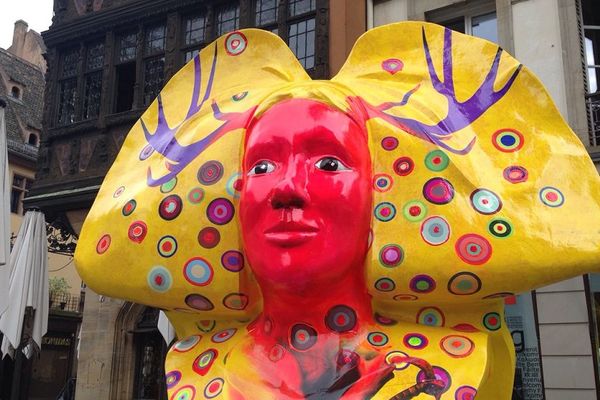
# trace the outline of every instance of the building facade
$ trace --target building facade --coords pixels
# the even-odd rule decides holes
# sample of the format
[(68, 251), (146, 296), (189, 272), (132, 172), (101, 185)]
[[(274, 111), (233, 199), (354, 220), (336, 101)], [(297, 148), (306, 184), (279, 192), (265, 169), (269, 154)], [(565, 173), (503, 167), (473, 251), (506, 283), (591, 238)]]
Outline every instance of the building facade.
[[(0, 48), (0, 98), (6, 104), (5, 115), (9, 161), (9, 178), (12, 183), (10, 198), (11, 224), (11, 232), (14, 238), (18, 232), (26, 209), (23, 202), (35, 179), (37, 159), (42, 131), (42, 118), (44, 87), (44, 76), (46, 65), (43, 57), (45, 47), (39, 33), (29, 30), (26, 22), (20, 20), (15, 23), (12, 45), (6, 50)], [(60, 290), (53, 290), (50, 299), (50, 311), (47, 335), (43, 338), (42, 351), (26, 363), (20, 372), (19, 386), (23, 387), (22, 395), (30, 394), (31, 398), (50, 398), (54, 399), (65, 383), (75, 363), (75, 340), (81, 319), (80, 304), (81, 280), (77, 274), (67, 250), (57, 255), (58, 248), (54, 245), (65, 242), (56, 238), (59, 231), (49, 228), (49, 239), (54, 243), (49, 254), (48, 266), (51, 282), (61, 282)], [(14, 371), (13, 362), (8, 356), (0, 362), (0, 399), (8, 399), (12, 388)], [(55, 284), (52, 288), (59, 288)]]
[[(495, 42), (529, 68), (538, 76), (547, 88), (563, 116), (587, 148), (595, 164), (600, 166), (600, 93), (597, 88), (600, 69), (600, 3), (594, 0), (368, 0), (368, 23), (370, 27), (403, 20), (423, 20), (438, 23), (459, 31)], [(517, 353), (517, 369), (513, 399), (541, 400), (590, 399), (600, 398), (598, 368), (598, 313), (600, 309), (600, 277), (594, 274), (580, 277), (539, 289), (532, 293), (507, 299), (506, 321), (512, 333)]]
[[(43, 35), (48, 67), (38, 168), (35, 183), (28, 194), (25, 205), (41, 207), (49, 221), (68, 221), (69, 229), (78, 232), (108, 169), (117, 155), (126, 134), (167, 81), (203, 47), (221, 35), (239, 28), (255, 27), (275, 32), (290, 46), (305, 69), (314, 78), (328, 78), (341, 67), (357, 37), (366, 30), (366, 4), (363, 0), (95, 0), (55, 0), (53, 24)], [(81, 328), (77, 370), (77, 399), (166, 399), (162, 367), (166, 346), (156, 328), (158, 310), (94, 294), (88, 288)]]

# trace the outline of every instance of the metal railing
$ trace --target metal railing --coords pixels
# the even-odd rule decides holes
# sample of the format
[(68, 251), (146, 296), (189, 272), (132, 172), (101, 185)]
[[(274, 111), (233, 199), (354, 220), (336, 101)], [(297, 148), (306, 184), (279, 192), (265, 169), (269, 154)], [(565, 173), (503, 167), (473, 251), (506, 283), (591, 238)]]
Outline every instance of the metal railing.
[(600, 94), (595, 94), (593, 95), (588, 95), (586, 98), (586, 104), (588, 109), (588, 113), (590, 134), (590, 146), (600, 146)]
[(83, 303), (79, 296), (74, 296), (69, 293), (57, 292), (50, 292), (49, 307), (50, 312), (55, 311), (62, 311), (80, 313), (83, 311)]

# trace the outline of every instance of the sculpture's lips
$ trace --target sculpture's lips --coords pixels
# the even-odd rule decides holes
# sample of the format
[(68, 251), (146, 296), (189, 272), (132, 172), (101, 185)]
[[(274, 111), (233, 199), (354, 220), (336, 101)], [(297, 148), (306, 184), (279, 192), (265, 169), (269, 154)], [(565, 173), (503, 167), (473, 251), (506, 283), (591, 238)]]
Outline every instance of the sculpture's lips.
[(317, 225), (313, 222), (297, 221), (280, 221), (280, 222), (264, 231), (267, 240), (281, 246), (290, 247), (301, 244), (317, 236), (319, 229)]

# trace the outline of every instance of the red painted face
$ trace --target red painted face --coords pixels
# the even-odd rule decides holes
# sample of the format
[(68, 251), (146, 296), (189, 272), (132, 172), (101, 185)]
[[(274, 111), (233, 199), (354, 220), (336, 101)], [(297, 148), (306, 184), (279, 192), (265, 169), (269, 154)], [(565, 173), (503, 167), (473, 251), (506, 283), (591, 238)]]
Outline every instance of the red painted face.
[(255, 121), (249, 129), (243, 166), (245, 176), (240, 202), (240, 216), (245, 252), (249, 262), (261, 284), (300, 289), (310, 287), (327, 290), (325, 285), (334, 283), (347, 273), (362, 274), (370, 226), (372, 193), (371, 188), (371, 165), (365, 130), (345, 114), (327, 105), (313, 100), (293, 99), (276, 104)]

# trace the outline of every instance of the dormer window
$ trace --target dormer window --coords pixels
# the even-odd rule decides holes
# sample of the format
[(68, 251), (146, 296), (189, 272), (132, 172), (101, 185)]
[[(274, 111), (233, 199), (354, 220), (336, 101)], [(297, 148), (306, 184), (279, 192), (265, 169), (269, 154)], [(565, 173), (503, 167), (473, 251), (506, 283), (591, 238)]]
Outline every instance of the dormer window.
[(11, 89), (11, 96), (15, 99), (21, 100), (21, 90), (17, 86), (13, 86)]
[(30, 133), (28, 137), (28, 142), (27, 142), (29, 145), (37, 147), (39, 143), (38, 136), (34, 133)]

